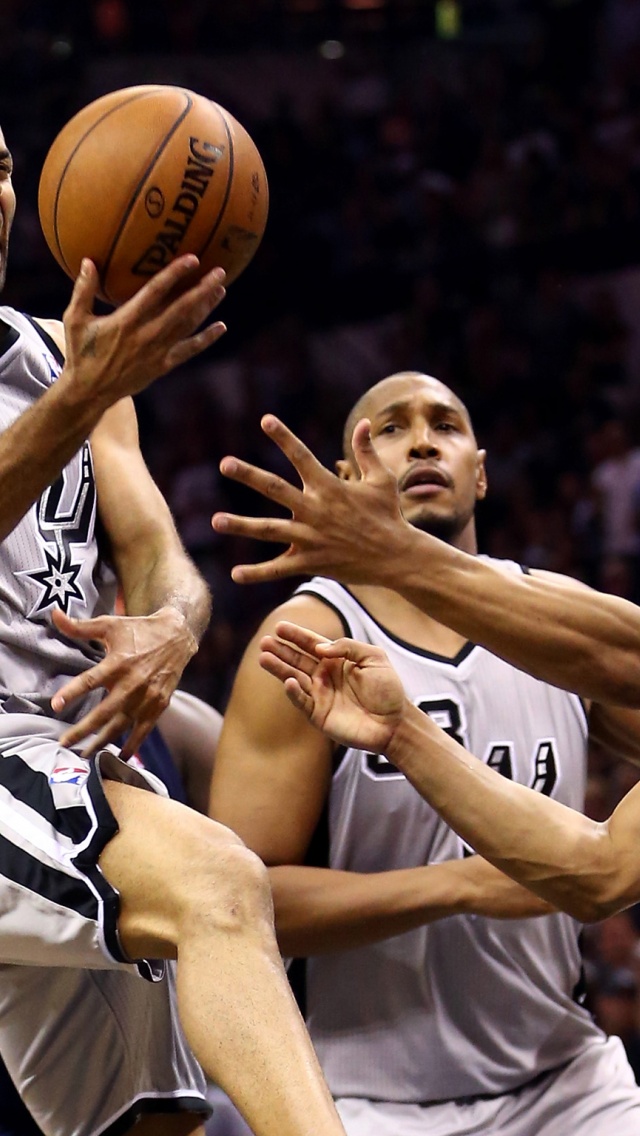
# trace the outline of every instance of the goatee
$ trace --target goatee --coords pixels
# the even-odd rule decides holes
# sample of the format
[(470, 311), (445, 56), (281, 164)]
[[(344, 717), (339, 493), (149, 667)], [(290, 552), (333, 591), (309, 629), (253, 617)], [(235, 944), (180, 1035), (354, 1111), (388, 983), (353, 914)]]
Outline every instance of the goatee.
[(460, 518), (456, 516), (449, 516), (435, 517), (419, 517), (408, 522), (418, 530), (424, 532), (441, 540), (446, 543), (452, 543), (465, 526), (461, 524)]

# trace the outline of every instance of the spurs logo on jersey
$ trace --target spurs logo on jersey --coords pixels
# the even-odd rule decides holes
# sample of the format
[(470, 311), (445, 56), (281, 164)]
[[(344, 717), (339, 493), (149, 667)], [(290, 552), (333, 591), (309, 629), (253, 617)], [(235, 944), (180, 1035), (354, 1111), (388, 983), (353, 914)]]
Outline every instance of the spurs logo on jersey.
[[(99, 660), (103, 653), (99, 645), (63, 638), (52, 624), (51, 613), (57, 606), (73, 617), (88, 618), (112, 612), (115, 592), (115, 576), (102, 558), (96, 537), (97, 497), (90, 444), (85, 444), (73, 457), (54, 484), (44, 491), (4, 540), (0, 580), (0, 706), (11, 700), (11, 709), (50, 712), (50, 700), (65, 676), (76, 675)], [(0, 431), (5, 430), (57, 380), (63, 361), (55, 343), (40, 326), (11, 308), (1, 307), (0, 320), (9, 328), (0, 345)], [(89, 696), (84, 703), (72, 706), (68, 716), (80, 716), (95, 696)]]
[(82, 565), (80, 561), (74, 563), (74, 549), (85, 548), (93, 535), (96, 507), (96, 496), (90, 448), (86, 442), (80, 453), (80, 471), (72, 490), (72, 500), (67, 505), (69, 475), (67, 470), (43, 493), (36, 507), (37, 524), (42, 541), (42, 550), (45, 567), (25, 570), (15, 573), (32, 581), (39, 587), (40, 594), (30, 611), (29, 616), (55, 605), (68, 612), (72, 599), (86, 606), (86, 596), (78, 581)]

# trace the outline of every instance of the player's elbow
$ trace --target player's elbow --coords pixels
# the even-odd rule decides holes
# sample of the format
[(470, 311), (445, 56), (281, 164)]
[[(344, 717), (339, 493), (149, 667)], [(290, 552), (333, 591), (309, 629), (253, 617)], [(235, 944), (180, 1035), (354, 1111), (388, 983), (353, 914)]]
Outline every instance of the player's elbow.
[(582, 692), (600, 702), (616, 704), (632, 708), (640, 708), (640, 654), (638, 644), (634, 644), (633, 649), (603, 649), (602, 645), (590, 639), (583, 666), (584, 681), (578, 683)]
[(601, 921), (629, 906), (634, 901), (633, 890), (636, 872), (630, 884), (623, 859), (617, 854), (610, 836), (608, 823), (595, 825), (586, 847), (581, 848), (581, 865), (563, 880), (563, 894), (557, 905), (582, 923), (591, 923)]

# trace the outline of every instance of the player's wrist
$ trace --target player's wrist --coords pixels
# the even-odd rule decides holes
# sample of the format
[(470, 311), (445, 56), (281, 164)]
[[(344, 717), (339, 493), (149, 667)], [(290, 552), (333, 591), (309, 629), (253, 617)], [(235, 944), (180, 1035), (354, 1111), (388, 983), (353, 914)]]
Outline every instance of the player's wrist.
[(76, 430), (83, 426), (86, 436), (96, 425), (113, 400), (106, 397), (104, 391), (97, 389), (97, 384), (86, 381), (71, 362), (67, 361), (62, 371), (48, 392), (51, 402), (57, 402), (64, 412), (66, 420)]
[(151, 614), (149, 618), (164, 625), (167, 630), (167, 637), (181, 642), (189, 659), (195, 655), (199, 647), (200, 637), (193, 628), (189, 615), (179, 601), (169, 601)]
[(421, 727), (424, 714), (420, 711), (405, 697), (401, 711), (392, 729), (389, 741), (385, 748), (385, 755), (392, 763), (404, 771), (403, 766), (407, 764), (415, 750), (416, 743), (421, 737)]

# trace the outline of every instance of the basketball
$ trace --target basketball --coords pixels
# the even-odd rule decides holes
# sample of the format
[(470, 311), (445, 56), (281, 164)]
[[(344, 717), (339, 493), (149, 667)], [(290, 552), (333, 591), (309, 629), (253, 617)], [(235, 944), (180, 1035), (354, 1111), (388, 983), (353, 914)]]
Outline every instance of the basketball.
[(202, 274), (219, 265), (227, 271), (227, 285), (235, 280), (251, 261), (263, 236), (268, 210), (268, 185), (261, 157), (249, 134), (223, 107), (196, 93), (176, 86), (144, 85), (114, 91), (85, 106), (60, 131), (46, 156), (39, 183), (38, 210), (45, 239), (56, 260), (72, 279), (77, 276), (83, 256), (93, 259), (99, 272), (101, 298), (116, 306), (127, 300), (153, 275), (180, 254), (194, 253), (200, 258)]

